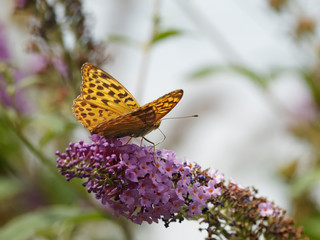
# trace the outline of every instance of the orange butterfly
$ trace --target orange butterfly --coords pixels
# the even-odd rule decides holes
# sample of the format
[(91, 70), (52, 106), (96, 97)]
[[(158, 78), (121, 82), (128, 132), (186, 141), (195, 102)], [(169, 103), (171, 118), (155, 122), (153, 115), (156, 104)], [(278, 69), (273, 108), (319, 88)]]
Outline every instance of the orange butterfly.
[(173, 109), (183, 96), (183, 90), (176, 90), (164, 95), (156, 100), (141, 107), (127, 89), (111, 76), (99, 68), (90, 63), (85, 63), (82, 67), (82, 77), (81, 94), (74, 100), (73, 109), (73, 113), (77, 116), (77, 120), (83, 124), (92, 134), (98, 134), (110, 138), (114, 138), (127, 136), (134, 137), (144, 136), (148, 133), (160, 126), (161, 119)]

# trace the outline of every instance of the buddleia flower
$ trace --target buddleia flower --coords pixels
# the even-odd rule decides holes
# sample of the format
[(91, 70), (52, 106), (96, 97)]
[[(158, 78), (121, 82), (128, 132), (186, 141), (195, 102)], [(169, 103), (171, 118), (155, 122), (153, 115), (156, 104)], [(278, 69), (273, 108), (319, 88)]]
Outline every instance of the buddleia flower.
[(276, 237), (289, 236), (293, 239), (299, 239), (301, 235), (301, 228), (294, 228), (294, 222), (290, 219), (284, 217), (285, 211), (275, 206), (262, 197), (257, 197), (257, 191), (253, 188), (245, 188), (231, 179), (227, 185), (223, 174), (214, 169), (202, 170), (198, 164), (178, 158), (172, 150), (156, 150), (151, 146), (139, 146), (135, 144), (125, 144), (119, 139), (107, 139), (98, 135), (92, 135), (90, 138), (92, 142), (87, 144), (82, 141), (69, 144), (64, 153), (57, 151), (57, 167), (68, 182), (74, 178), (83, 178), (83, 186), (87, 188), (88, 193), (94, 194), (95, 198), (110, 209), (115, 216), (123, 216), (135, 223), (140, 224), (144, 222), (152, 223), (162, 221), (168, 226), (173, 222), (198, 219), (200, 223), (208, 226), (202, 229), (208, 231), (208, 239), (212, 239), (216, 236), (245, 236), (242, 234), (251, 234), (255, 236)]

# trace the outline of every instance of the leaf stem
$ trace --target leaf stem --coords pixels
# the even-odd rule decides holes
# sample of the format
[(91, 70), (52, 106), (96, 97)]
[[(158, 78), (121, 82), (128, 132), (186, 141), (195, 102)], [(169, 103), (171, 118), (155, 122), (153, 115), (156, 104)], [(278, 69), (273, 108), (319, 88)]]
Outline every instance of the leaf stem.
[(150, 60), (150, 56), (151, 48), (153, 44), (154, 37), (156, 34), (158, 30), (159, 21), (160, 17), (159, 18), (160, 6), (160, 0), (154, 0), (153, 13), (153, 19), (150, 36), (146, 43), (143, 46), (142, 51), (142, 58), (138, 75), (137, 85), (136, 89), (136, 93), (135, 95), (138, 100), (141, 100), (143, 96), (144, 89), (146, 85), (146, 80), (147, 72), (149, 68)]

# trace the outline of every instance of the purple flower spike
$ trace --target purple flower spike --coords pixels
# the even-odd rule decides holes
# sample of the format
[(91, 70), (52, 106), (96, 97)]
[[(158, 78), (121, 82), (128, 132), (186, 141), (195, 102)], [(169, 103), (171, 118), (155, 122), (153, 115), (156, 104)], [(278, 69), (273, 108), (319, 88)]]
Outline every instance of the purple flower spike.
[[(132, 221), (140, 224), (144, 221), (149, 223), (156, 222), (160, 219), (167, 220), (176, 214), (183, 214), (186, 216), (198, 216), (206, 206), (206, 200), (213, 198), (221, 194), (220, 189), (216, 184), (216, 180), (205, 172), (199, 173), (199, 166), (177, 159), (174, 152), (170, 150), (155, 150), (151, 147), (142, 147), (132, 144), (123, 145), (121, 141), (117, 139), (106, 139), (98, 135), (94, 135), (90, 137), (93, 142), (89, 144), (85, 144), (82, 140), (77, 143), (70, 143), (65, 153), (56, 152), (57, 157), (57, 166), (61, 174), (65, 176), (68, 181), (75, 177), (86, 179), (84, 186), (87, 187), (87, 191), (95, 194), (95, 198), (101, 200), (102, 204), (108, 205), (116, 216), (122, 215), (128, 218)], [(198, 179), (201, 174), (201, 179), (207, 179), (199, 183), (191, 179)]]
[(89, 138), (93, 141), (88, 144), (83, 141), (69, 144), (64, 153), (57, 151), (57, 167), (62, 175), (69, 181), (74, 178), (84, 178), (83, 186), (87, 188), (88, 193), (94, 194), (95, 198), (110, 209), (115, 216), (123, 216), (135, 223), (140, 224), (144, 222), (150, 223), (163, 221), (167, 228), (171, 222), (182, 221), (186, 219), (195, 220), (207, 225), (204, 229), (208, 231), (208, 239), (242, 239), (244, 235), (254, 239), (300, 239), (302, 228), (295, 228), (293, 219), (283, 217), (286, 211), (274, 205), (264, 197), (256, 197), (258, 191), (254, 188), (245, 188), (231, 179), (226, 183), (224, 175), (215, 170), (203, 169), (197, 164), (182, 160), (177, 158), (173, 150), (156, 150), (152, 147), (139, 146), (134, 144), (124, 144), (118, 139), (107, 139), (98, 135), (93, 135)]

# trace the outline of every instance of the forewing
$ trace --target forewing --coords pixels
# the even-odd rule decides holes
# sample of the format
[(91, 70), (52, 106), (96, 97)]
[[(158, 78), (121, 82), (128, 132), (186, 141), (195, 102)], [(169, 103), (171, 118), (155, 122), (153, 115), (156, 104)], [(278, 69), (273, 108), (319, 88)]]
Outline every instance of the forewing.
[(74, 100), (73, 109), (73, 113), (77, 116), (77, 120), (83, 124), (88, 130), (92, 131), (92, 130), (96, 125), (100, 123), (119, 116), (119, 114), (109, 110), (105, 108), (101, 108), (95, 105), (92, 105), (85, 101), (83, 99), (80, 95)]
[(154, 123), (156, 123), (158, 121), (171, 111), (176, 105), (179, 102), (183, 95), (183, 90), (181, 89), (177, 90), (176, 90), (164, 95), (156, 100), (141, 107), (141, 109), (147, 109), (150, 107), (152, 107), (153, 112), (154, 110), (155, 116)]
[(134, 98), (126, 88), (110, 75), (105, 72), (99, 68), (90, 63), (85, 63), (82, 67), (82, 78), (83, 82), (81, 88), (81, 95), (84, 100), (90, 104), (120, 114), (131, 112), (139, 108), (140, 106)]

